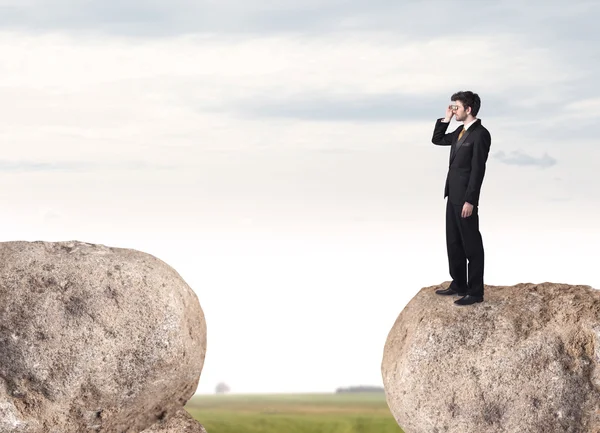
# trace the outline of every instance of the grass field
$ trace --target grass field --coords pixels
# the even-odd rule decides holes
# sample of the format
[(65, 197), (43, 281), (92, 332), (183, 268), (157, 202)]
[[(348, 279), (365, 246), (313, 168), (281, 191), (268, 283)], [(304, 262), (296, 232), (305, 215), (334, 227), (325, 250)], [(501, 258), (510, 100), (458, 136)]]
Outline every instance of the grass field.
[(206, 428), (208, 433), (402, 433), (390, 412), (382, 393), (348, 393), (346, 394), (319, 394), (229, 395), (203, 395), (193, 397), (186, 405), (186, 410)]

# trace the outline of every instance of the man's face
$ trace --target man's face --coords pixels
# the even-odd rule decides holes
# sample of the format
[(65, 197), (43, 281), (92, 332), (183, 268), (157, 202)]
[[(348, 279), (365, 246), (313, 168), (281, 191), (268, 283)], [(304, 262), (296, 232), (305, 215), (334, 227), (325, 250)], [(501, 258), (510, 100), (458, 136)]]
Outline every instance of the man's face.
[(464, 107), (462, 102), (460, 101), (456, 101), (452, 103), (456, 108), (453, 110), (455, 114), (455, 119), (458, 121), (465, 121), (467, 118), (467, 114)]

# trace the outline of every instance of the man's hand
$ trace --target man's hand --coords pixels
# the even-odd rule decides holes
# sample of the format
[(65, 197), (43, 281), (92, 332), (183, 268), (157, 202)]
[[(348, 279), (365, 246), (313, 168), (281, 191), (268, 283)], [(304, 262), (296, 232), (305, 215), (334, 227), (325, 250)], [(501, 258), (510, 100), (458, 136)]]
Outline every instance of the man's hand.
[(454, 113), (452, 109), (452, 105), (449, 105), (446, 110), (445, 119), (443, 119), (447, 122), (449, 122), (452, 118), (454, 115)]
[(465, 218), (471, 216), (473, 208), (473, 205), (467, 202), (465, 202), (463, 206), (462, 212), (461, 214), (462, 218)]

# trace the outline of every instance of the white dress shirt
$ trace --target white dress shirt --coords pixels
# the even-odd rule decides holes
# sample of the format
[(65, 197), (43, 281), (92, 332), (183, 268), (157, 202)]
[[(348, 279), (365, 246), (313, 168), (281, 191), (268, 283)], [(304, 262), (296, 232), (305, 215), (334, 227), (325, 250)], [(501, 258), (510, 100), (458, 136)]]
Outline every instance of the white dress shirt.
[(470, 125), (471, 125), (478, 119), (474, 119), (474, 120), (468, 123), (469, 124), (465, 123), (464, 126), (464, 130), (466, 131)]

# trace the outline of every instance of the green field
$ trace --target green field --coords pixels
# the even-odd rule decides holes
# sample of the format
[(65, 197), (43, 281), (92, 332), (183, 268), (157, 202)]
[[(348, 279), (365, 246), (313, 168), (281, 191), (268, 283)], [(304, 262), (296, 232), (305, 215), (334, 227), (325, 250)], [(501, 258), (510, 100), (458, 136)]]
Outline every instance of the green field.
[(346, 393), (344, 394), (292, 394), (256, 395), (205, 395), (194, 396), (185, 406), (186, 410), (205, 427), (208, 433), (402, 433), (390, 412), (382, 393)]

